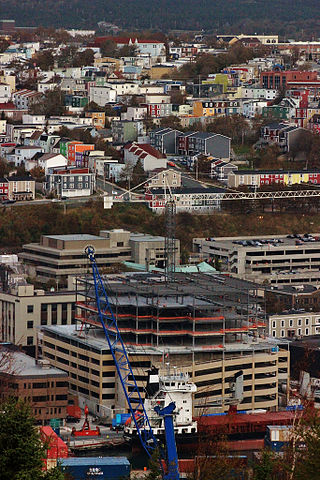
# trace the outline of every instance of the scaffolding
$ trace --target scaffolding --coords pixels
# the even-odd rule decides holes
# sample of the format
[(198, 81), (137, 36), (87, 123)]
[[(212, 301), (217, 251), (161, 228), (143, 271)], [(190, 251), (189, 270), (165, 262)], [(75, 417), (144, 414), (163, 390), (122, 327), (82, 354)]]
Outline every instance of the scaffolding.
[[(266, 324), (260, 313), (258, 286), (252, 283), (222, 275), (204, 274), (182, 274), (176, 272), (174, 278), (152, 273), (135, 273), (107, 276), (109, 300), (117, 320), (118, 327), (127, 345), (138, 347), (177, 348), (186, 348), (192, 351), (201, 351), (224, 350), (227, 344), (246, 344), (255, 338), (264, 338)], [(76, 318), (81, 335), (93, 328), (100, 329), (92, 279), (87, 276), (76, 278)]]

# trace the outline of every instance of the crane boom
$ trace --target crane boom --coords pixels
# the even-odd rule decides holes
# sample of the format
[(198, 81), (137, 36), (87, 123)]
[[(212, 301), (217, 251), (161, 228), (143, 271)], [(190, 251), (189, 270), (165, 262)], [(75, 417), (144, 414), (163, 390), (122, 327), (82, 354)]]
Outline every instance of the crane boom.
[(89, 246), (84, 250), (91, 263), (98, 314), (109, 346), (126, 399), (141, 442), (149, 457), (157, 446), (157, 441), (154, 435), (147, 415), (144, 407), (144, 403), (142, 398), (130, 364), (126, 350), (118, 328), (116, 320), (110, 305), (103, 281), (100, 275), (95, 259), (93, 247)]
[[(124, 343), (117, 325), (116, 319), (111, 308), (105, 287), (104, 282), (101, 277), (95, 259), (95, 252), (93, 247), (87, 245), (85, 252), (91, 264), (92, 270), (98, 315), (104, 331), (117, 371), (130, 411), (133, 420), (142, 445), (149, 457), (150, 457), (158, 445), (157, 440), (153, 433), (136, 380), (133, 373), (126, 350)], [(176, 404), (173, 402), (162, 410), (156, 408), (157, 413), (164, 418), (166, 442), (166, 456), (160, 447), (160, 455), (161, 459), (160, 464), (162, 471), (164, 480), (179, 480), (178, 461), (174, 432), (173, 413)], [(162, 460), (167, 460), (167, 472), (164, 474)]]

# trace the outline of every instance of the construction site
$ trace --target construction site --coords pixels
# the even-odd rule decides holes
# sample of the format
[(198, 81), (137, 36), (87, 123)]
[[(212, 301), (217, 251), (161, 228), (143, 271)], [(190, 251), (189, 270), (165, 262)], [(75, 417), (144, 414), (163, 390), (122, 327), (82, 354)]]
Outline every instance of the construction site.
[[(244, 374), (244, 391), (242, 403), (245, 409), (267, 408), (278, 409), (280, 384), (288, 382), (289, 351), (285, 345), (278, 345), (277, 340), (265, 338), (266, 326), (261, 313), (261, 293), (255, 284), (220, 274), (175, 274), (171, 281), (162, 273), (118, 273), (106, 276), (104, 280), (107, 284), (109, 302), (117, 321), (118, 327), (129, 354), (133, 369), (143, 396), (147, 370), (153, 365), (166, 369), (178, 369), (189, 374), (198, 389), (194, 399), (194, 409), (205, 407), (209, 411), (223, 411), (227, 409), (227, 400), (231, 393), (229, 384), (233, 376), (241, 369)], [(55, 327), (46, 327), (44, 331), (44, 341), (49, 334), (51, 346), (55, 337), (61, 352), (63, 342), (70, 344), (70, 338), (77, 337), (90, 357), (90, 347), (103, 342), (104, 333), (98, 318), (93, 279), (89, 275), (76, 278), (76, 325), (59, 327), (59, 340), (55, 332)], [(109, 395), (109, 406), (119, 408), (124, 407), (115, 381), (113, 395)], [(80, 397), (83, 388), (77, 367), (75, 367), (75, 388)], [(108, 371), (113, 370), (116, 378), (115, 367), (105, 360)], [(44, 348), (44, 354), (48, 353), (52, 361), (52, 349)], [(75, 354), (69, 350), (62, 363)], [(61, 353), (56, 352), (57, 367)], [(90, 398), (90, 390), (86, 384), (86, 393)]]

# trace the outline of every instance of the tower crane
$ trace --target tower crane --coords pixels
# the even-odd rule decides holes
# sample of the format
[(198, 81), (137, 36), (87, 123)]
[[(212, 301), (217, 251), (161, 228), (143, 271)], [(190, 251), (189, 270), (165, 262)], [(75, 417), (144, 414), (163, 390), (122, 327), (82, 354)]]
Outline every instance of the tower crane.
[[(119, 379), (133, 420), (142, 445), (149, 458), (155, 450), (159, 446), (156, 438), (153, 433), (135, 377), (131, 367), (127, 352), (118, 327), (116, 319), (110, 305), (104, 282), (100, 275), (95, 258), (95, 252), (93, 246), (87, 246), (85, 252), (91, 264), (95, 293), (96, 304), (99, 318), (114, 361)], [(175, 441), (173, 419), (173, 412), (176, 404), (172, 402), (163, 408), (156, 407), (156, 412), (164, 418), (166, 446), (166, 450), (159, 448), (160, 456), (160, 464), (164, 480), (179, 480), (178, 461), (177, 450)], [(165, 472), (163, 462), (167, 467)]]

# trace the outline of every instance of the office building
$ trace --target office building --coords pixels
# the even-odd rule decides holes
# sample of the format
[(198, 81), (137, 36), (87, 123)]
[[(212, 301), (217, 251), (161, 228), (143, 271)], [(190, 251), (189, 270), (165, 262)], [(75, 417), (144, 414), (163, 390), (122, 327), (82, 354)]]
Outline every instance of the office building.
[(303, 235), (275, 236), (270, 235), (264, 236), (221, 237), (209, 238), (193, 238), (194, 251), (201, 254), (205, 258), (217, 259), (220, 263), (221, 270), (232, 274), (240, 278), (273, 285), (281, 285), (285, 284), (300, 285), (307, 283), (316, 285), (320, 284), (320, 240), (319, 234), (307, 234)]
[(60, 292), (46, 292), (40, 289), (35, 289), (33, 285), (25, 285), (8, 286), (4, 291), (0, 291), (0, 340), (3, 342), (10, 342), (16, 345), (22, 346), (30, 355), (35, 355), (37, 340), (37, 334), (41, 326), (48, 325), (69, 325), (74, 322), (75, 308), (75, 292), (68, 291)]
[[(108, 267), (126, 261), (131, 261), (145, 265), (154, 265), (163, 268), (165, 244), (165, 237), (140, 234), (135, 234), (122, 229), (100, 231), (100, 235), (77, 234), (67, 235), (42, 235), (39, 243), (23, 245), (23, 251), (19, 256), (27, 266), (30, 277), (36, 276), (38, 281), (45, 282), (52, 278), (60, 284), (65, 285), (69, 275), (87, 274), (89, 265), (85, 252), (86, 246), (90, 245), (95, 248), (97, 265), (101, 268)], [(177, 239), (177, 253), (176, 257), (178, 264), (180, 257), (180, 243)]]

